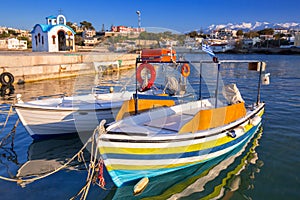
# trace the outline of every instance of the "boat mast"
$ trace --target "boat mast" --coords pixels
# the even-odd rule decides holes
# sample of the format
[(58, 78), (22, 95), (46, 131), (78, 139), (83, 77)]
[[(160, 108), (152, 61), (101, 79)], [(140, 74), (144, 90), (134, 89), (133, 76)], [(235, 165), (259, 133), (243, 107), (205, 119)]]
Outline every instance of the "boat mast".
[(135, 106), (135, 115), (139, 114), (138, 113), (138, 91), (137, 76), (137, 66), (140, 60), (139, 56), (137, 59), (136, 57), (135, 72), (135, 76), (136, 74), (135, 79), (135, 85), (136, 89), (135, 93), (136, 92), (134, 100)]
[(199, 95), (198, 100), (202, 100), (202, 61), (200, 61), (200, 75), (199, 79), (200, 79), (199, 91)]
[(216, 89), (215, 94), (215, 108), (217, 108), (217, 100), (218, 94), (219, 80), (219, 76), (220, 66), (220, 62), (218, 62), (217, 77)]
[(257, 106), (260, 101), (260, 95), (261, 81), (262, 72), (263, 62), (258, 62), (260, 63), (259, 76), (258, 83), (257, 96), (257, 100), (256, 105), (257, 103)]

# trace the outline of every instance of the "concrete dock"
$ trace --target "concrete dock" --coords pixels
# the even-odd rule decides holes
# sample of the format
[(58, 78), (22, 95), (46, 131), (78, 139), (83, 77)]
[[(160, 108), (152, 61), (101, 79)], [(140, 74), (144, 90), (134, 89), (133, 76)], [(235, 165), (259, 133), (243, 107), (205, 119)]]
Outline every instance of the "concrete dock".
[[(138, 55), (136, 54), (130, 54), (107, 52), (61, 52), (57, 53), (39, 52), (0, 51), (0, 73), (9, 72), (15, 77), (15, 83), (29, 82), (56, 78), (69, 77), (84, 74), (88, 74), (97, 73), (99, 65), (108, 65), (107, 70), (119, 70), (131, 68), (135, 66), (135, 60)], [(117, 67), (111, 63), (119, 63)]]

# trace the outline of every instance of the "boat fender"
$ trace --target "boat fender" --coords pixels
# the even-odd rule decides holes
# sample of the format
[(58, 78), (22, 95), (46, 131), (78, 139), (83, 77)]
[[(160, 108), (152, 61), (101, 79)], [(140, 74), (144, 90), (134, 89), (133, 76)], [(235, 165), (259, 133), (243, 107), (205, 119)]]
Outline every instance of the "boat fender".
[(190, 66), (186, 63), (182, 65), (184, 66), (181, 67), (181, 73), (183, 77), (188, 77), (190, 74)]
[(227, 131), (227, 136), (234, 138), (236, 137), (236, 134), (234, 128), (233, 130)]
[(156, 78), (156, 72), (154, 66), (148, 63), (145, 63), (141, 64), (137, 69), (137, 73), (136, 71), (137, 75), (136, 73), (137, 81), (142, 85), (143, 85), (144, 79), (142, 78), (142, 74), (141, 74), (144, 69), (146, 68), (148, 72), (150, 72), (151, 77), (149, 78), (151, 79), (147, 80), (147, 85), (142, 87), (140, 90), (141, 92), (145, 91), (149, 89), (151, 89), (152, 85), (153, 85)]
[(254, 118), (250, 119), (250, 123), (254, 126), (257, 126), (261, 120), (262, 118), (259, 116), (255, 116)]
[(17, 94), (16, 97), (17, 104), (18, 103), (24, 103), (21, 98), (23, 96), (21, 94)]
[(7, 72), (3, 72), (0, 76), (0, 81), (2, 85), (11, 85), (14, 81), (14, 77), (11, 73)]
[(134, 195), (136, 195), (141, 194), (148, 184), (149, 182), (149, 178), (147, 177), (145, 177), (141, 179), (134, 187)]

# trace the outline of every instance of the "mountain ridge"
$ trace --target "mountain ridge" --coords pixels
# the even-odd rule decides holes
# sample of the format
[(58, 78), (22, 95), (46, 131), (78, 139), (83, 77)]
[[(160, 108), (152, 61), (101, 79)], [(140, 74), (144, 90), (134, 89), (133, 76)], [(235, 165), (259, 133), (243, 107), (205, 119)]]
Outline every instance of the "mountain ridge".
[(251, 31), (255, 31), (262, 30), (268, 28), (273, 28), (292, 29), (296, 30), (300, 29), (300, 23), (293, 22), (277, 23), (264, 22), (260, 22), (256, 21), (258, 22), (245, 22), (237, 23), (217, 24), (213, 24), (207, 27), (206, 29), (202, 30), (205, 33), (211, 33), (212, 31), (220, 29), (225, 28), (233, 30), (242, 30), (246, 32)]

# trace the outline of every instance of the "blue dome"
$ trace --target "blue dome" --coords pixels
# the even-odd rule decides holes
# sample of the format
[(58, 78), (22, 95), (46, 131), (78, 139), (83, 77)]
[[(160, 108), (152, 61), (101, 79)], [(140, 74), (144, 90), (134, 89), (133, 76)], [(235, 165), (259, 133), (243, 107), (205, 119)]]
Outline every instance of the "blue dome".
[(57, 17), (53, 15), (49, 15), (51, 16), (46, 17), (46, 19), (56, 19)]

